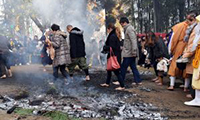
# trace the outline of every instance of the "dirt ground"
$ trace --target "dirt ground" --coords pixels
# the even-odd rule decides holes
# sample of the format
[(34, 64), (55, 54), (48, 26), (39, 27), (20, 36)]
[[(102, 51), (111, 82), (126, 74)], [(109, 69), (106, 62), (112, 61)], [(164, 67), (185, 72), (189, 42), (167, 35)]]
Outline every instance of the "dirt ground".
[[(174, 91), (168, 91), (167, 88), (169, 81), (166, 77), (165, 81), (164, 86), (158, 86), (154, 83), (150, 81), (154, 76), (146, 75), (142, 75), (143, 83), (143, 85), (139, 86), (132, 86), (130, 85), (132, 78), (132, 74), (128, 74), (126, 81), (127, 88), (126, 91), (136, 94), (139, 96), (137, 99), (133, 98), (126, 101), (129, 102), (133, 102), (137, 101), (141, 102), (150, 103), (159, 108), (159, 109), (160, 110), (155, 112), (159, 112), (164, 116), (168, 117), (169, 119), (176, 120), (199, 120), (200, 118), (200, 108), (198, 107), (189, 107), (182, 104), (186, 101), (191, 100), (185, 97), (187, 93), (184, 93), (182, 89), (177, 87)], [(24, 86), (35, 84), (40, 84), (40, 78), (44, 77), (47, 73), (43, 72), (42, 70), (42, 66), (34, 65), (30, 66), (23, 66), (13, 67), (13, 73), (14, 75), (12, 79), (10, 78), (2, 80), (0, 80), (0, 95), (9, 95), (17, 93), (24, 88)], [(101, 88), (98, 84), (103, 83), (106, 77), (106, 73), (104, 72), (99, 72), (98, 74), (94, 73), (91, 73), (91, 81), (87, 83), (89, 84), (87, 85), (92, 85), (102, 89), (102, 92), (107, 91), (105, 90), (114, 91), (114, 84), (113, 86), (112, 84), (110, 88)], [(19, 116), (15, 114), (11, 114), (11, 115), (6, 114), (6, 111), (0, 110), (0, 120), (14, 120), (19, 117)], [(49, 118), (46, 118), (38, 116), (30, 116), (23, 118), (23, 116), (19, 119), (22, 120), (49, 120)], [(48, 73), (52, 73), (52, 68), (48, 66), (47, 71)], [(147, 91), (142, 88), (147, 88), (151, 91)], [(181, 81), (179, 80), (177, 85), (181, 84)], [(33, 81), (34, 77), (38, 77), (36, 78), (38, 79)], [(32, 78), (29, 77), (32, 76)]]

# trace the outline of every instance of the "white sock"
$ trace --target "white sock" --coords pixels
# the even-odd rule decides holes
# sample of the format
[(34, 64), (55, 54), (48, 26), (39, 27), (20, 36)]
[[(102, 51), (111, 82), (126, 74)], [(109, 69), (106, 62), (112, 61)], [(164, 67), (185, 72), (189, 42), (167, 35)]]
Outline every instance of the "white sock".
[(184, 87), (187, 88), (188, 88), (190, 83), (190, 79), (189, 78), (185, 78), (185, 83)]
[(175, 81), (176, 77), (172, 77), (171, 75), (170, 80), (170, 86), (174, 87), (175, 83)]

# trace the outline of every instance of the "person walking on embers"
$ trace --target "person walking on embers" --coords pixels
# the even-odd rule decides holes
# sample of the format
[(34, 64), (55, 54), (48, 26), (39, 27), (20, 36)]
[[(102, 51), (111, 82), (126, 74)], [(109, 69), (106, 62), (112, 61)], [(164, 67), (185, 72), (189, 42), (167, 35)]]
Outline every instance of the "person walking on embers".
[[(109, 34), (106, 41), (105, 46), (103, 50), (104, 53), (108, 53), (107, 58), (108, 59), (109, 59), (111, 55), (110, 54), (110, 47), (111, 47), (115, 56), (117, 56), (117, 60), (120, 65), (121, 65), (121, 48), (120, 43), (121, 35), (118, 31), (117, 33), (115, 26), (113, 24), (109, 24), (107, 30), (107, 31)], [(122, 77), (120, 73), (120, 69), (116, 69), (118, 70), (111, 71), (107, 70), (107, 76), (106, 83), (100, 85), (103, 87), (109, 87), (110, 82), (111, 80), (112, 72), (114, 72), (114, 73), (117, 77), (120, 84), (120, 87), (116, 88), (116, 90), (122, 90), (126, 89), (124, 87), (124, 83), (122, 79)]]
[(72, 25), (68, 25), (67, 28), (68, 33), (69, 31), (69, 38), (70, 50), (70, 54), (72, 62), (68, 67), (71, 79), (73, 76), (75, 67), (78, 65), (80, 69), (81, 69), (85, 72), (86, 76), (85, 80), (88, 81), (90, 80), (89, 72), (87, 63), (86, 62), (86, 57), (85, 46), (83, 34), (83, 30), (82, 32), (79, 28), (75, 27), (74, 26), (74, 29)]
[(68, 45), (66, 40), (66, 36), (64, 35), (63, 34), (60, 29), (60, 26), (59, 26), (55, 24), (54, 23), (51, 27), (51, 28), (53, 32), (53, 36), (51, 41), (49, 40), (46, 41), (48, 42), (54, 47), (55, 51), (55, 58), (53, 60), (53, 73), (55, 80), (58, 78), (58, 70), (60, 69), (61, 72), (64, 77), (67, 78), (68, 74), (65, 68), (67, 68), (65, 67), (71, 63), (70, 53)]
[(125, 76), (127, 71), (128, 66), (130, 66), (132, 70), (134, 77), (135, 83), (134, 81), (133, 85), (141, 85), (142, 80), (141, 80), (139, 72), (136, 66), (136, 59), (139, 55), (137, 43), (137, 37), (134, 29), (132, 25), (129, 24), (129, 20), (125, 17), (123, 17), (120, 19), (120, 23), (121, 25), (124, 29), (125, 36), (124, 43), (122, 51), (123, 61), (121, 68), (121, 72), (123, 80), (125, 80)]

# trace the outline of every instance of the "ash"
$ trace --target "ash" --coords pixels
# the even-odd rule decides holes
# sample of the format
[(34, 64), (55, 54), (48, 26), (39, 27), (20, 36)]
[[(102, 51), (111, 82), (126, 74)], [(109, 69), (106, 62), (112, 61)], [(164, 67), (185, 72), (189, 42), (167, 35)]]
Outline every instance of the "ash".
[[(27, 88), (29, 89), (29, 97), (21, 99), (17, 100), (12, 97), (8, 96), (4, 96), (0, 97), (1, 100), (0, 109), (5, 110), (9, 110), (15, 106), (20, 108), (29, 109), (33, 109), (33, 115), (42, 115), (42, 113), (50, 111), (60, 111), (67, 114), (72, 117), (81, 118), (104, 118), (114, 120), (138, 119), (138, 120), (142, 119), (155, 120), (167, 120), (168, 118), (160, 116), (162, 115), (159, 113), (161, 110), (151, 104), (144, 103), (138, 100), (139, 95), (127, 92), (126, 91), (120, 92), (108, 89), (102, 88), (99, 86), (99, 81), (95, 81), (95, 83), (89, 83), (84, 81), (82, 76), (78, 76), (71, 80), (66, 83), (62, 80), (55, 81), (53, 85), (48, 84), (52, 80), (46, 79), (44, 80), (44, 84), (41, 86)], [(127, 102), (132, 99), (136, 99), (136, 102)]]

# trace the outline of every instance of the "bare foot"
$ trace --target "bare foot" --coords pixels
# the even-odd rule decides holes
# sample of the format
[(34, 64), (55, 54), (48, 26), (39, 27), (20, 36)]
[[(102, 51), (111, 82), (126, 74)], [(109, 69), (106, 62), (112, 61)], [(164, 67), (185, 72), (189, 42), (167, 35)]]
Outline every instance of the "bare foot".
[(133, 82), (132, 85), (137, 85), (137, 83)]
[(173, 91), (175, 89), (173, 88), (175, 87), (171, 86), (167, 88), (168, 90)]
[(109, 87), (109, 85), (105, 83), (104, 84), (100, 84), (100, 86), (105, 87)]
[(43, 71), (44, 72), (48, 71), (44, 68)]
[(4, 75), (0, 77), (2, 79), (6, 79), (6, 75)]
[(13, 75), (12, 76), (12, 72), (9, 68), (8, 72), (8, 76), (10, 79)]
[(187, 94), (186, 96), (187, 98), (191, 98), (192, 99), (193, 98), (191, 94)]
[(160, 83), (160, 80), (156, 80), (155, 83)]
[(115, 88), (115, 90), (122, 91), (126, 89), (123, 87), (117, 87), (119, 88)]
[(184, 88), (184, 85), (181, 85), (178, 87), (183, 88)]
[(112, 83), (115, 85), (119, 85), (121, 84), (117, 81)]
[(159, 83), (156, 85), (160, 86), (163, 86), (163, 83)]
[(142, 85), (142, 82), (138, 83), (136, 84), (138, 85)]
[(158, 80), (158, 77), (155, 78), (150, 81), (154, 82)]
[(87, 78), (84, 80), (89, 81), (90, 81), (90, 79), (89, 75), (85, 77)]
[(184, 92), (189, 92), (189, 89), (188, 88), (184, 88)]

